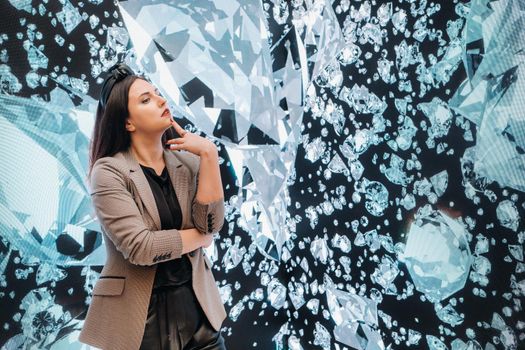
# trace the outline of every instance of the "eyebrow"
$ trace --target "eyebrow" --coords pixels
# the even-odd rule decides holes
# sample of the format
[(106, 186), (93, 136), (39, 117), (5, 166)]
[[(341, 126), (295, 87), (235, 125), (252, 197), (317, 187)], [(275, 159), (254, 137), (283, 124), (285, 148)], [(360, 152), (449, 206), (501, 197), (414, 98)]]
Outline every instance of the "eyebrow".
[[(139, 98), (143, 96), (143, 95), (150, 94), (150, 92), (148, 91), (144, 92), (143, 93), (139, 95)], [(158, 91), (160, 92), (158, 88), (157, 88), (153, 91), (157, 92)]]

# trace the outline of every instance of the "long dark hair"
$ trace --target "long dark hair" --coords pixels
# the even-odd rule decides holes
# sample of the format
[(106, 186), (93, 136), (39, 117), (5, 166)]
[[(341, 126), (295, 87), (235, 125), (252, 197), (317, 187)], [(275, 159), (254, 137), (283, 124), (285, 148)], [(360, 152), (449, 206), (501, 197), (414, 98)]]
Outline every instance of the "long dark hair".
[[(130, 75), (115, 83), (110, 94), (105, 107), (102, 107), (100, 103), (98, 104), (92, 138), (90, 144), (90, 153), (88, 179), (91, 175), (93, 166), (98, 159), (108, 156), (112, 156), (119, 152), (127, 150), (131, 145), (131, 138), (129, 133), (125, 127), (127, 118), (129, 117), (128, 104), (128, 100), (129, 90), (133, 82), (137, 79), (149, 80), (139, 75)], [(172, 126), (162, 135), (162, 142), (164, 146), (167, 140), (175, 137), (175, 132)]]

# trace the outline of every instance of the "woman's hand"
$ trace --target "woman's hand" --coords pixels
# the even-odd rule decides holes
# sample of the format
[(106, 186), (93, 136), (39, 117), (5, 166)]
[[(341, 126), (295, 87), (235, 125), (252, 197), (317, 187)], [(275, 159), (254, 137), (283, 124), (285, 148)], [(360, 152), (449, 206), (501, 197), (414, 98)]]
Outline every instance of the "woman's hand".
[(185, 254), (200, 248), (202, 247), (205, 248), (209, 247), (214, 241), (214, 235), (210, 234), (203, 234), (195, 228), (190, 228), (192, 229), (187, 229), (179, 230), (182, 242), (182, 253), (180, 254)]
[(169, 140), (167, 142), (170, 146), (170, 150), (185, 150), (190, 152), (196, 155), (200, 156), (205, 153), (212, 152), (217, 152), (215, 144), (209, 140), (196, 134), (191, 133), (183, 129), (177, 122), (173, 120), (172, 124), (176, 131), (181, 137)]
[(214, 236), (210, 234), (202, 235), (201, 233), (202, 239), (202, 245), (200, 245), (204, 248), (207, 248), (212, 244), (214, 240)]

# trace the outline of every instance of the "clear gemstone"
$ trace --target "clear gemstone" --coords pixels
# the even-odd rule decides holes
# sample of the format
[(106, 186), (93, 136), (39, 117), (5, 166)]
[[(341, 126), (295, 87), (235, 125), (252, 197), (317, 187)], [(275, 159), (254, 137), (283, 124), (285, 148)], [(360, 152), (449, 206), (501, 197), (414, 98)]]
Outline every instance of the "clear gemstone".
[(438, 211), (433, 211), (426, 215), (420, 215), (416, 221), (410, 227), (405, 249), (402, 258), (406, 265), (417, 290), (423, 293), (432, 301), (440, 301), (462, 289), (466, 282), (472, 261), (468, 242), (466, 229), (457, 221)]
[(499, 221), (502, 226), (510, 229), (514, 231), (517, 231), (520, 221), (520, 215), (515, 205), (512, 201), (508, 200), (504, 200), (499, 203), (496, 209), (496, 214)]

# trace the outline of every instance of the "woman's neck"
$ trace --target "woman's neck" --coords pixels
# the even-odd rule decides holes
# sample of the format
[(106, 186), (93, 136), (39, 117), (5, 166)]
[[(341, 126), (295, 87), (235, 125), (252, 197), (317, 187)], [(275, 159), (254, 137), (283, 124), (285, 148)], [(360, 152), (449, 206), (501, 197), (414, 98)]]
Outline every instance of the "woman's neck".
[(150, 137), (146, 138), (132, 137), (131, 147), (131, 151), (134, 156), (139, 163), (146, 166), (156, 169), (160, 169), (164, 167), (164, 161), (163, 154), (164, 150), (160, 138)]

